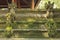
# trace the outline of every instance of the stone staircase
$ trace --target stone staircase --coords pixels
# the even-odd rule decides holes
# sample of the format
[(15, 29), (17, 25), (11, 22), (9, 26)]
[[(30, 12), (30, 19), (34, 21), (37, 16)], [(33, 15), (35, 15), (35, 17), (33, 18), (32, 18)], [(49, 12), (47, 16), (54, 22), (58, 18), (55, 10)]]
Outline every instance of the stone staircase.
[[(46, 37), (44, 37), (43, 33), (46, 33), (47, 32), (47, 29), (46, 29), (45, 24), (47, 22), (47, 20), (43, 18), (39, 17), (36, 14), (38, 14), (40, 16), (41, 14), (45, 14), (46, 13), (46, 11), (37, 11), (35, 10), (35, 11), (31, 11), (31, 10), (21, 10), (19, 11), (19, 10), (15, 10), (16, 13), (15, 15), (16, 16), (15, 22), (16, 22), (14, 29), (12, 30), (14, 32), (14, 35), (12, 37), (27, 38), (28, 36), (29, 38), (46, 38)], [(1, 30), (0, 30), (0, 34), (3, 35), (3, 36), (0, 37), (4, 37), (5, 28), (6, 28), (6, 17), (5, 16), (8, 13), (8, 10), (0, 10), (0, 28)], [(59, 26), (60, 26), (60, 20), (59, 20), (59, 16), (58, 16), (60, 12), (54, 12), (54, 18), (53, 19), (54, 19), (54, 21), (57, 23), (57, 29), (59, 29)], [(29, 14), (32, 15), (33, 14), (36, 15), (35, 17), (33, 16), (33, 17), (29, 17), (28, 15), (27, 17), (23, 17), (23, 16), (21, 16), (23, 13), (25, 15)], [(34, 20), (32, 22), (29, 22), (29, 21), (32, 21), (30, 19)], [(60, 33), (59, 30), (58, 30), (58, 33)], [(35, 30), (35, 29), (37, 29)], [(29, 19), (29, 20), (28, 19)], [(58, 19), (58, 20), (57, 19)], [(59, 20), (59, 21), (58, 21)], [(59, 35), (59, 34), (58, 35)], [(59, 37), (60, 37), (60, 36)]]

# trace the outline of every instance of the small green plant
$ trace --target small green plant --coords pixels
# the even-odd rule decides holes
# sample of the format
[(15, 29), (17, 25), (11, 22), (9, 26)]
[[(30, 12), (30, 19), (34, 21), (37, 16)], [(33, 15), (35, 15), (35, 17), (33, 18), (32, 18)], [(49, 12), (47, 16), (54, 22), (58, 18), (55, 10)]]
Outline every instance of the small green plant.
[[(6, 35), (7, 37), (11, 37), (13, 34), (11, 33), (13, 33), (12, 29), (17, 26), (13, 26), (17, 23), (14, 22), (15, 20), (14, 12), (15, 13), (14, 11), (10, 11), (10, 12), (6, 14), (6, 19), (7, 17), (6, 22)], [(11, 8), (10, 10), (12, 10)]]
[(7, 37), (11, 37), (12, 26), (11, 23), (11, 16), (10, 15), (12, 14), (8, 13), (6, 15), (7, 19), (6, 22), (6, 26), (5, 31), (6, 29), (5, 36)]
[(57, 28), (55, 23), (53, 19), (48, 19), (47, 23), (46, 24), (47, 30), (48, 28), (48, 33), (49, 37), (55, 37), (56, 32), (56, 28)]

